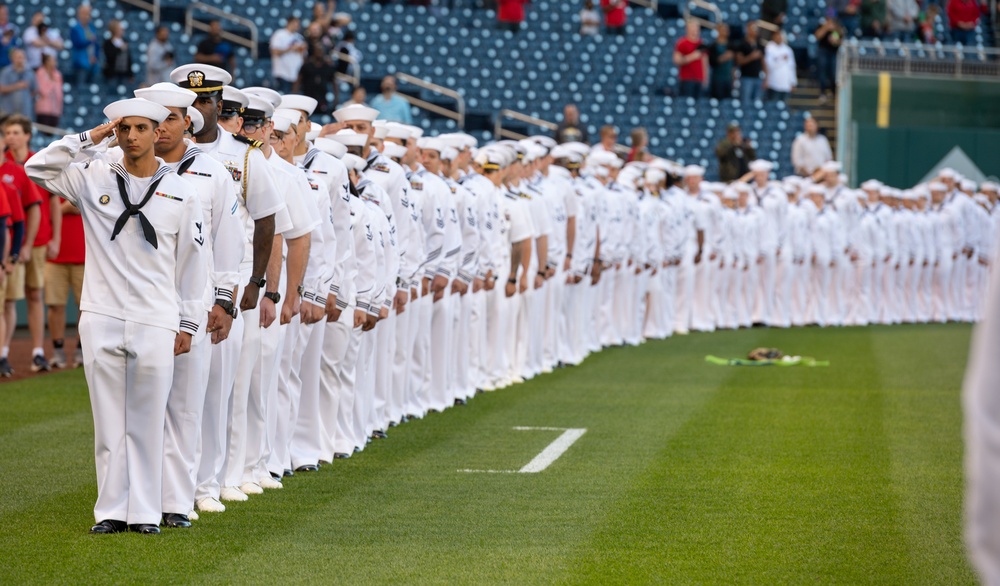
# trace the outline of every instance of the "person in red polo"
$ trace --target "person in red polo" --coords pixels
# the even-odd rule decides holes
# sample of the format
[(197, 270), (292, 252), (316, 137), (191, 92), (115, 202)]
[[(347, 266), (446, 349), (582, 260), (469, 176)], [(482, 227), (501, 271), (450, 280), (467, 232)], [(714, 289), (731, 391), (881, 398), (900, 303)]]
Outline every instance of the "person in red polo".
[(519, 31), (525, 18), (525, 12), (524, 5), (527, 0), (499, 0), (497, 13), (498, 21), (498, 28), (515, 32)]
[[(6, 118), (1, 126), (7, 150), (0, 172), (5, 182), (11, 176), (23, 194), (32, 191), (38, 200), (38, 228), (33, 241), (26, 239), (20, 256), (24, 261), (22, 291), (18, 291), (27, 302), (28, 316), (28, 329), (31, 334), (32, 351), (31, 368), (32, 373), (50, 369), (42, 345), (45, 339), (45, 307), (42, 301), (42, 291), (45, 285), (45, 261), (49, 243), (52, 239), (51, 206), (48, 193), (30, 181), (24, 171), (24, 163), (34, 154), (28, 149), (32, 130), (31, 121), (18, 114)], [(7, 314), (9, 320), (12, 312), (8, 307)], [(7, 332), (14, 332), (9, 323)], [(8, 346), (11, 340), (7, 337)]]
[(679, 69), (679, 95), (683, 97), (692, 97), (697, 98), (701, 96), (706, 81), (708, 53), (705, 49), (701, 36), (700, 24), (694, 20), (689, 20), (686, 25), (686, 35), (676, 43), (673, 56), (673, 60)]
[(605, 29), (607, 34), (625, 35), (627, 0), (601, 0), (601, 8), (604, 14)]
[[(6, 329), (0, 332), (3, 347), (0, 351), (0, 376), (9, 376), (13, 373), (8, 360), (10, 345), (16, 325), (16, 301), (26, 298), (26, 290), (31, 293), (28, 303), (29, 326), (35, 350), (34, 355), (41, 358), (32, 362), (32, 372), (49, 369), (41, 349), (44, 334), (43, 311), (41, 300), (45, 247), (51, 235), (51, 231), (41, 233), (44, 243), (37, 252), (35, 248), (44, 213), (47, 225), (47, 210), (42, 210), (42, 192), (27, 178), (22, 164), (27, 159), (31, 124), (30, 120), (20, 115), (12, 115), (4, 120), (2, 126), (5, 150), (0, 159), (0, 180), (16, 193), (10, 203), (14, 225), (10, 249), (12, 260), (16, 260), (8, 270), (4, 308)], [(19, 229), (16, 223), (19, 218), (23, 221)], [(23, 215), (14, 211), (19, 207)]]

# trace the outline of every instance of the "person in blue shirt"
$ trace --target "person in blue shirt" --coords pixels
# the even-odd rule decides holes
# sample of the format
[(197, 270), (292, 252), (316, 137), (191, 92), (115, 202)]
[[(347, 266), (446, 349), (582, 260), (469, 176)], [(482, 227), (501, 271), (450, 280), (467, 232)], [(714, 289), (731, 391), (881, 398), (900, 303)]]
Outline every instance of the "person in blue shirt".
[(71, 28), (70, 37), (72, 45), (71, 58), (75, 85), (80, 85), (86, 83), (92, 83), (98, 79), (100, 68), (99, 55), (101, 39), (96, 29), (91, 22), (91, 7), (85, 4), (79, 7), (77, 11), (77, 23)]
[(410, 105), (404, 98), (396, 94), (396, 81), (394, 76), (389, 75), (384, 78), (381, 83), (381, 89), (382, 93), (377, 95), (371, 99), (369, 105), (380, 112), (378, 118), (380, 119), (398, 122), (410, 125), (412, 124), (412, 117)]

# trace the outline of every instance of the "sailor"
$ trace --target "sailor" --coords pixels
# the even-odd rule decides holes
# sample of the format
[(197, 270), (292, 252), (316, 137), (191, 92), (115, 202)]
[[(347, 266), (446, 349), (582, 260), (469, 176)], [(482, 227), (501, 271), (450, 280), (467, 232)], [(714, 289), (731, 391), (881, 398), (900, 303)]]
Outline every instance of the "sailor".
[[(234, 303), (235, 290), (239, 283), (239, 268), (245, 253), (243, 225), (237, 213), (236, 195), (230, 187), (231, 178), (222, 164), (201, 152), (194, 143), (183, 137), (191, 122), (187, 110), (197, 97), (196, 93), (169, 83), (158, 83), (148, 88), (136, 90), (135, 95), (166, 107), (171, 113), (160, 126), (160, 137), (154, 146), (154, 152), (178, 175), (193, 185), (197, 191), (204, 218), (204, 247), (210, 254), (210, 277), (204, 294), (205, 316), (192, 342), (192, 351), (175, 358), (173, 382), (167, 406), (164, 440), (163, 483), (163, 524), (170, 527), (190, 527), (189, 513), (194, 507), (203, 413), (206, 406), (206, 395), (212, 350), (210, 345), (220, 343), (227, 338), (237, 313)], [(209, 416), (216, 420), (221, 416), (213, 402), (214, 411)]]
[[(79, 327), (84, 353), (84, 366), (94, 414), (98, 496), (94, 511), (97, 522), (90, 533), (114, 533), (129, 530), (147, 534), (159, 533), (162, 510), (163, 437), (166, 407), (173, 375), (174, 357), (188, 352), (205, 314), (204, 296), (209, 267), (202, 210), (196, 189), (155, 156), (153, 147), (160, 134), (158, 127), (171, 113), (167, 108), (149, 101), (137, 98), (112, 103), (103, 111), (110, 121), (91, 130), (55, 141), (25, 163), (26, 175), (49, 192), (59, 195), (80, 209), (89, 253)], [(123, 158), (119, 163), (102, 160), (72, 163), (83, 148), (103, 141), (114, 133), (122, 146)]]

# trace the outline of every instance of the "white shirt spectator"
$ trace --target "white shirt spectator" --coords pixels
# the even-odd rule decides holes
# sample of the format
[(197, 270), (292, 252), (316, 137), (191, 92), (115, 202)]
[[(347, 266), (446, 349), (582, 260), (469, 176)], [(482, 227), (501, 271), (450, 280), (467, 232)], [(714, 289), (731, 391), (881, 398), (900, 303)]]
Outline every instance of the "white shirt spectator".
[(31, 26), (25, 30), (23, 37), (23, 42), (25, 53), (27, 67), (32, 70), (37, 70), (42, 64), (42, 59), (43, 55), (48, 54), (58, 57), (59, 50), (65, 45), (58, 29), (54, 28), (47, 28), (44, 34), (44, 39), (39, 33), (37, 27)]
[(795, 171), (801, 175), (812, 175), (823, 163), (833, 160), (832, 150), (826, 137), (819, 133), (811, 137), (806, 133), (802, 133), (797, 136), (792, 145), (792, 161)]
[(303, 53), (292, 49), (298, 45), (305, 46), (304, 38), (299, 34), (283, 28), (274, 32), (270, 40), (270, 50), (282, 52), (279, 56), (272, 56), (272, 74), (274, 78), (292, 82), (296, 81), (304, 61)]
[(154, 38), (148, 45), (146, 71), (147, 69), (146, 83), (150, 85), (161, 82), (170, 82), (170, 73), (174, 67), (174, 48), (172, 44), (169, 40), (162, 42)]
[(601, 20), (600, 14), (594, 9), (582, 9), (579, 15), (581, 23), (580, 34), (583, 35), (595, 35), (599, 33), (599, 31)]
[(767, 44), (765, 51), (765, 61), (767, 73), (766, 83), (768, 89), (773, 91), (791, 93), (797, 85), (796, 65), (794, 55), (790, 47), (784, 43), (779, 44), (772, 41)]

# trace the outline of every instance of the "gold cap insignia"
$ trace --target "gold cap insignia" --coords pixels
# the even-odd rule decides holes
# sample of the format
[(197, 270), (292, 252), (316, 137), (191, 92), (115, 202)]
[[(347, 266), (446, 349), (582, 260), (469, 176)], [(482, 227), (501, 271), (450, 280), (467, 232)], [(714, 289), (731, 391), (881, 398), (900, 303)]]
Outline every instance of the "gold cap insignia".
[(204, 72), (198, 71), (193, 71), (188, 74), (187, 78), (189, 85), (193, 88), (200, 87), (204, 84), (205, 76)]

